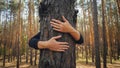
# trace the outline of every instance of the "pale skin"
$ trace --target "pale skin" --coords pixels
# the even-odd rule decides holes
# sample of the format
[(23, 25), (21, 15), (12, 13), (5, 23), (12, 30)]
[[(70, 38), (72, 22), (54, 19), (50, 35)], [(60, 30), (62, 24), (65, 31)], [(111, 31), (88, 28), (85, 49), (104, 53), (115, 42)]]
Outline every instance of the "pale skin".
[[(53, 19), (52, 19), (50, 23), (51, 23), (51, 25), (55, 31), (66, 33), (69, 33), (76, 41), (80, 39), (80, 34), (77, 30), (73, 28), (67, 19), (63, 16), (62, 15), (63, 22), (59, 20)], [(69, 48), (68, 43), (67, 42), (63, 42), (55, 41), (63, 36), (60, 35), (58, 36), (53, 37), (47, 41), (39, 41), (38, 44), (38, 48), (41, 49), (46, 49), (46, 48), (53, 51), (63, 52)]]

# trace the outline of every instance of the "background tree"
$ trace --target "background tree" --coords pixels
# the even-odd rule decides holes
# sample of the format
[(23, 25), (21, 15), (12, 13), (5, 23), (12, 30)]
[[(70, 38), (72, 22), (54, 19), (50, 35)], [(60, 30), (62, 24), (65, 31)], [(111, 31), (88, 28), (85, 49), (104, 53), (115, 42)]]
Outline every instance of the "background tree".
[(95, 52), (95, 58), (96, 62), (95, 60), (96, 68), (101, 68), (100, 62), (100, 58), (99, 45), (99, 41), (98, 37), (99, 39), (98, 28), (98, 18), (97, 14), (98, 16), (97, 8), (97, 4), (96, 0), (93, 0), (93, 26), (94, 34), (94, 38)]
[(106, 28), (105, 15), (105, 5), (104, 0), (102, 0), (102, 22), (103, 30), (102, 28), (103, 34), (102, 32), (103, 36), (102, 34), (103, 38), (103, 68), (107, 68), (106, 62), (107, 50), (107, 45), (106, 32)]

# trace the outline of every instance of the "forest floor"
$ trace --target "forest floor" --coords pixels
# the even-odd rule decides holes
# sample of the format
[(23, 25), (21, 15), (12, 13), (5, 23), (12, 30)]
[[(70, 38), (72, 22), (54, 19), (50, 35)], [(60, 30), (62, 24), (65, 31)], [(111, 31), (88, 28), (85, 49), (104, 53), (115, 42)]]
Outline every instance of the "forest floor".
[[(77, 64), (76, 68), (95, 68), (95, 65), (94, 64), (90, 62), (87, 64), (85, 64), (85, 61), (80, 61), (78, 62), (77, 60)], [(3, 62), (2, 64), (2, 60), (0, 60), (0, 68), (16, 68), (16, 62), (15, 61), (10, 63), (6, 61), (5, 67), (2, 66)], [(29, 62), (29, 64), (25, 63), (25, 58), (23, 59), (22, 57), (22, 62), (20, 64), (20, 68), (38, 68), (37, 64), (36, 66), (32, 65), (32, 67)], [(107, 68), (120, 68), (120, 61), (114, 61), (114, 63), (112, 64), (108, 63), (107, 66)], [(38, 61), (37, 60), (37, 62), (38, 62)], [(101, 65), (102, 65), (102, 64), (101, 63)]]
[[(95, 66), (90, 64), (77, 63), (77, 67), (75, 68), (95, 68)], [(12, 62), (13, 63), (6, 63), (6, 65), (7, 66), (3, 67), (1, 61), (0, 64), (0, 68), (16, 68), (16, 63)], [(32, 67), (30, 64), (22, 63), (20, 64), (20, 68), (38, 68), (36, 64), (36, 66), (33, 65)], [(117, 63), (113, 64), (108, 64), (108, 68), (120, 68), (120, 61), (117, 65)]]

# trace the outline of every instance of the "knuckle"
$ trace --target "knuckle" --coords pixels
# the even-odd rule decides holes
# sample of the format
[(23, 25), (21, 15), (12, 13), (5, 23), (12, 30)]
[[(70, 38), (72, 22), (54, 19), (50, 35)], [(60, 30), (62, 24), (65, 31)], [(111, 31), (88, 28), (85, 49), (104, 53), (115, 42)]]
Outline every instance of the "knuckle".
[(52, 39), (56, 38), (54, 37), (50, 38)]
[(62, 27), (62, 25), (59, 26)]

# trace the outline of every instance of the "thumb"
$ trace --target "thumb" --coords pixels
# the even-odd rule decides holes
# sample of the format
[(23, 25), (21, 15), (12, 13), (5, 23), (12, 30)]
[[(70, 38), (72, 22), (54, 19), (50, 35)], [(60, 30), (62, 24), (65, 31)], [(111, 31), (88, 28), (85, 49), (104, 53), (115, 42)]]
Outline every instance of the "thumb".
[(54, 39), (58, 39), (62, 37), (60, 34), (59, 36), (56, 36), (52, 38)]
[(63, 15), (62, 17), (63, 21), (68, 21)]

